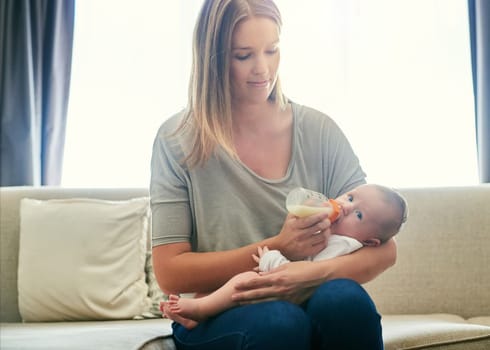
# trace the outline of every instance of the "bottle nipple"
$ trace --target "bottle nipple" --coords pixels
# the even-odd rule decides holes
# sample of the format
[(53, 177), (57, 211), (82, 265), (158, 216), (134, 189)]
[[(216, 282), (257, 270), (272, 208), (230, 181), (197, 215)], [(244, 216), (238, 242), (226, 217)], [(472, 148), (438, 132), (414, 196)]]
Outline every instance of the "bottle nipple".
[(329, 216), (329, 221), (330, 219), (331, 223), (335, 222), (338, 218), (340, 214), (341, 207), (339, 203), (337, 201), (333, 199), (330, 199), (328, 200), (332, 207), (332, 212)]

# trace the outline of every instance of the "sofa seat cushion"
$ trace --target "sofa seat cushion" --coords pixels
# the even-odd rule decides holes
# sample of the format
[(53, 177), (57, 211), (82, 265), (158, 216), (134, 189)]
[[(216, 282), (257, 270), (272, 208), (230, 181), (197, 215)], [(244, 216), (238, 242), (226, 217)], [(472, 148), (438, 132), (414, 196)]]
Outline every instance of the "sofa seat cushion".
[(49, 349), (91, 350), (138, 349), (158, 338), (170, 337), (172, 333), (171, 321), (167, 319), (151, 319), (145, 320), (98, 321), (66, 322), (20, 323), (0, 323), (0, 342), (2, 350)]
[(447, 314), (430, 314), (426, 315), (382, 315), (383, 336), (386, 350), (419, 349), (442, 349), (463, 350), (490, 349), (490, 327), (484, 325), (471, 323), (459, 316)]
[(475, 324), (490, 326), (490, 316), (483, 316), (481, 317), (475, 317), (468, 319), (468, 322)]

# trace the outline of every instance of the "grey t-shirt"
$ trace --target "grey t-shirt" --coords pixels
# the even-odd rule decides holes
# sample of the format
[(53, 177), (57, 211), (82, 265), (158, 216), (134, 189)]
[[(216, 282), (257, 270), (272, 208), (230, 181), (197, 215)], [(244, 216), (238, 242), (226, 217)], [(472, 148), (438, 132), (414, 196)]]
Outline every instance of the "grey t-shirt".
[(189, 143), (184, 135), (170, 136), (180, 123), (184, 112), (178, 113), (164, 122), (157, 133), (153, 147), (150, 191), (152, 215), (152, 246), (181, 242), (191, 242), (192, 250), (200, 252), (228, 250), (256, 242), (278, 234), (287, 215), (285, 200), (289, 190), (299, 186), (323, 193), (329, 198), (333, 198), (365, 182), (365, 175), (347, 139), (332, 119), (321, 112), (292, 102), (293, 124), (293, 134), (292, 153), (287, 172), (283, 178), (271, 180), (261, 177), (238, 160), (231, 158), (221, 149), (203, 165), (189, 169), (182, 165)]

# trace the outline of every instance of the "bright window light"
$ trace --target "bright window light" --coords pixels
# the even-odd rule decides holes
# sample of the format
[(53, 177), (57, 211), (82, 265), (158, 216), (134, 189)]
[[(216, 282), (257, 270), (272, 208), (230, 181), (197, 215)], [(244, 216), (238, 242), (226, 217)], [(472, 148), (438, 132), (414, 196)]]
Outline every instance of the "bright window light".
[[(283, 16), (281, 77), (285, 93), (294, 101), (314, 107), (330, 115), (341, 127), (351, 142), (370, 181), (397, 187), (470, 185), (478, 183), (467, 8), (464, 0), (306, 0), (300, 3), (287, 0), (276, 0)], [(151, 146), (159, 124), (185, 106), (191, 55), (191, 39), (194, 23), (202, 0), (171, 1), (147, 0), (136, 3), (129, 0), (86, 0), (77, 2), (71, 92), (65, 150), (63, 186), (92, 187), (147, 187), (149, 182)]]

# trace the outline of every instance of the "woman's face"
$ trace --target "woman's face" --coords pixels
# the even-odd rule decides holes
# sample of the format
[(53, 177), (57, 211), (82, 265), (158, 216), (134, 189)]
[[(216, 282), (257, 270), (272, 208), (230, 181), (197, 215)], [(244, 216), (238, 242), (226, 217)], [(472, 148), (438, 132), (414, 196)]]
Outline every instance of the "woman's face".
[(279, 31), (275, 22), (270, 19), (263, 17), (252, 17), (240, 21), (235, 28), (232, 37), (232, 46), (230, 72), (231, 88), (232, 97), (234, 102), (254, 104), (266, 102), (276, 82), (279, 63), (280, 59), (279, 46)]

